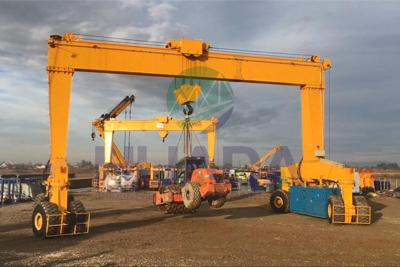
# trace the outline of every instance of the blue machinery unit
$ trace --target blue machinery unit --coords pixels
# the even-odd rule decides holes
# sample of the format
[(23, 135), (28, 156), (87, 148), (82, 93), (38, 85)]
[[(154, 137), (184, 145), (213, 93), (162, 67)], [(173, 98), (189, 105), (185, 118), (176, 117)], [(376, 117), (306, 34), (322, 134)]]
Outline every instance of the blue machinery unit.
[(327, 209), (327, 205), (329, 197), (333, 195), (337, 196), (341, 196), (341, 188), (324, 188), (310, 187), (290, 186), (290, 211), (296, 213), (317, 217), (324, 218), (328, 218)]

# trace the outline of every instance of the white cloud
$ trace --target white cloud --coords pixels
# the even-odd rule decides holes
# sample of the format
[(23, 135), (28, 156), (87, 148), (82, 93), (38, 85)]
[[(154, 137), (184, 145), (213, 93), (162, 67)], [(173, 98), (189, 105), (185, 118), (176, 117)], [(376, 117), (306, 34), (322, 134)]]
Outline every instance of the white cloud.
[(173, 16), (173, 14), (172, 13), (178, 9), (171, 4), (163, 2), (165, 3), (157, 4), (148, 8), (148, 11), (151, 19), (156, 21), (163, 20), (171, 20)]
[[(400, 143), (397, 134), (400, 130), (397, 117), (400, 108), (395, 101), (399, 95), (397, 88), (400, 82), (395, 64), (400, 58), (397, 45), (400, 34), (398, 27), (400, 20), (397, 12), (400, 2), (365, 2), (362, 9), (353, 3), (324, 1), (320, 3), (220, 1), (210, 6), (210, 2), (106, 1), (92, 2), (0, 2), (0, 34), (4, 37), (0, 43), (0, 106), (2, 126), (0, 130), (0, 157), (7, 157), (16, 162), (27, 161), (46, 161), (48, 156), (48, 136), (46, 60), (47, 40), (50, 34), (72, 32), (123, 38), (165, 42), (171, 39), (189, 38), (205, 40), (215, 46), (281, 52), (308, 53), (317, 54), (332, 61), (331, 122), (331, 149), (332, 159), (354, 161), (369, 159), (400, 161), (398, 150)], [(150, 119), (166, 112), (165, 94), (171, 79), (134, 76), (75, 73), (72, 86), (68, 157), (73, 163), (84, 158), (93, 161), (94, 145), (101, 145), (100, 141), (90, 142), (91, 122), (127, 95), (134, 94), (138, 98), (133, 106), (135, 118)], [(247, 145), (256, 147), (260, 155), (264, 153), (266, 148), (282, 143), (290, 146), (292, 153), (301, 156), (301, 132), (300, 93), (281, 86), (268, 86), (237, 83), (233, 85), (237, 99), (231, 121), (238, 123), (237, 128), (227, 123), (219, 133), (219, 145)], [(164, 150), (157, 154), (159, 144), (153, 135), (135, 134), (134, 145), (149, 145), (149, 160), (166, 162)], [(175, 146), (178, 137), (171, 135), (166, 142)], [(277, 111), (276, 117), (270, 118), (269, 108)], [(61, 15), (53, 10), (63, 10)]]

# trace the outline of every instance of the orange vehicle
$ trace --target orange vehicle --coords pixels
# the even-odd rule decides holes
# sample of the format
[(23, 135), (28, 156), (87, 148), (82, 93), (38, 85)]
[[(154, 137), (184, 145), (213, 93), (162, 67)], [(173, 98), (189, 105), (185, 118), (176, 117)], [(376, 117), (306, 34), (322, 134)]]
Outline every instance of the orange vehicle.
[[(158, 192), (154, 194), (153, 199), (154, 203), (163, 214), (175, 214), (196, 212), (200, 206), (202, 201), (206, 201), (206, 199), (212, 208), (221, 208), (225, 203), (226, 197), (231, 191), (231, 185), (228, 180), (225, 180), (222, 172), (216, 169), (209, 168), (205, 168), (205, 162), (203, 157), (188, 157), (178, 162), (178, 170), (181, 170), (185, 176), (189, 177), (187, 170), (195, 163), (199, 168), (192, 169), (190, 172), (191, 179), (182, 188), (178, 185), (170, 185), (165, 187), (161, 187)], [(180, 163), (186, 163), (186, 171), (179, 167)]]

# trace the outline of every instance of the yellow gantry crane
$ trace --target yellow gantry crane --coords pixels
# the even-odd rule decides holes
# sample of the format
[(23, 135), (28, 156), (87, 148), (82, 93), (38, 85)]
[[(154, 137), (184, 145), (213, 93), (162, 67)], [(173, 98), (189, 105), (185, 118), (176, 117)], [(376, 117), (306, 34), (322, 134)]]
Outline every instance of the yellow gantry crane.
[(193, 131), (207, 132), (209, 160), (209, 165), (213, 166), (214, 164), (216, 129), (218, 122), (218, 120), (214, 118), (202, 120), (184, 121), (186, 120), (173, 120), (172, 117), (164, 116), (155, 117), (155, 120), (117, 120), (113, 119), (109, 120), (104, 123), (105, 159), (105, 164), (110, 163), (112, 156), (112, 147), (114, 135), (114, 132), (119, 131), (158, 131), (161, 138), (164, 139), (168, 136), (168, 131), (183, 131), (186, 129)]
[[(331, 67), (331, 62), (325, 59), (321, 61), (318, 55), (296, 59), (227, 53), (211, 52), (209, 44), (199, 40), (172, 40), (167, 43), (165, 48), (157, 47), (83, 40), (74, 34), (64, 34), (63, 36), (51, 35), (48, 41), (48, 64), (50, 120), (51, 154), (50, 160), (51, 166), (50, 174), (46, 182), (48, 201), (36, 205), (32, 218), (34, 234), (39, 237), (62, 234), (73, 227), (73, 234), (81, 232), (78, 228), (89, 228), (76, 226), (76, 220), (64, 220), (64, 218), (78, 216), (76, 210), (69, 209), (68, 196), (69, 183), (66, 153), (71, 87), (74, 72), (89, 72), (187, 78), (216, 80), (298, 86), (301, 91), (303, 155), (301, 162), (282, 169), (282, 177), (287, 180), (281, 193), (273, 199), (278, 210), (298, 212), (291, 202), (292, 190), (300, 188), (317, 188), (325, 191), (328, 201), (324, 200), (322, 205), (328, 204), (318, 216), (327, 217), (331, 222), (359, 223), (360, 205), (365, 206), (365, 202), (353, 199), (352, 190), (355, 175), (354, 169), (346, 168), (342, 165), (325, 159), (324, 140), (324, 71)], [(324, 189), (337, 186), (340, 192), (331, 195)], [(371, 209), (367, 206), (368, 211), (362, 210), (367, 220)], [(306, 203), (293, 203), (301, 208)], [(215, 77), (215, 70), (223, 74)], [(307, 210), (308, 215), (314, 213)]]

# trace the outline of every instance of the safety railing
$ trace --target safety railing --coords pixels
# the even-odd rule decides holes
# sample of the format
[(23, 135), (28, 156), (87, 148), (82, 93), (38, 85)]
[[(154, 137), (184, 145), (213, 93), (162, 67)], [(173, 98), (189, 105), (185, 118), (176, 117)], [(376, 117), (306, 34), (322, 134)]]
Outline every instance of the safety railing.
[[(367, 206), (354, 206), (355, 212), (355, 214), (351, 215), (345, 215), (347, 214), (351, 214), (352, 208), (345, 209), (345, 206), (339, 205), (333, 205), (332, 219), (332, 223), (335, 224), (363, 224), (367, 225), (371, 224), (371, 207)], [(350, 222), (346, 222), (345, 218), (347, 217), (345, 216), (351, 216), (351, 220)]]
[[(68, 213), (64, 214), (55, 214), (47, 215), (46, 233), (46, 237), (65, 236), (70, 235), (74, 235), (85, 234), (89, 233), (90, 219), (90, 213)], [(71, 218), (67, 219), (66, 217), (75, 215), (74, 219), (72, 224), (66, 222), (71, 220)], [(58, 222), (54, 223), (50, 223), (51, 221), (55, 221), (51, 218), (58, 218)]]

